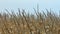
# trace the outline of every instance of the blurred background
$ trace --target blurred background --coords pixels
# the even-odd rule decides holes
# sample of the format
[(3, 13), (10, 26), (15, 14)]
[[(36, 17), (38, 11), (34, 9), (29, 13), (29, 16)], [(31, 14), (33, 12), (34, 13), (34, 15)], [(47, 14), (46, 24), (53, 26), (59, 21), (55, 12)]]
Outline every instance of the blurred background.
[(11, 9), (15, 11), (16, 12), (17, 12), (19, 7), (21, 9), (25, 9), (26, 12), (28, 12), (28, 11), (32, 13), (34, 13), (34, 12), (33, 8), (37, 9), (37, 3), (39, 6), (39, 10), (44, 10), (45, 12), (45, 8), (46, 9), (50, 10), (51, 9), (56, 13), (58, 14), (60, 9), (60, 0), (0, 0), (0, 12), (6, 11), (4, 10), (7, 9), (10, 11)]

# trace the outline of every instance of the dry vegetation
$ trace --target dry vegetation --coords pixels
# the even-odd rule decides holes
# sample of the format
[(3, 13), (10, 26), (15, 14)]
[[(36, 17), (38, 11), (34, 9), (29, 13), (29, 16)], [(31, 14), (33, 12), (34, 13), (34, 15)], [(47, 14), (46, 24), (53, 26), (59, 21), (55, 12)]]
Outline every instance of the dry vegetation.
[(44, 13), (44, 11), (42, 11), (42, 12), (41, 14), (38, 10), (37, 12), (34, 8), (35, 14), (36, 15), (32, 14), (27, 13), (29, 14), (27, 14), (24, 9), (23, 11), (22, 9), (22, 11), (21, 13), (19, 8), (18, 11), (18, 13), (16, 15), (14, 12), (10, 13), (9, 12), (6, 8), (7, 13), (6, 13), (1, 14), (0, 12), (0, 34), (60, 34), (60, 16), (57, 16), (57, 14), (55, 14), (50, 11), (50, 12), (47, 10), (46, 9), (47, 13), (48, 14)]

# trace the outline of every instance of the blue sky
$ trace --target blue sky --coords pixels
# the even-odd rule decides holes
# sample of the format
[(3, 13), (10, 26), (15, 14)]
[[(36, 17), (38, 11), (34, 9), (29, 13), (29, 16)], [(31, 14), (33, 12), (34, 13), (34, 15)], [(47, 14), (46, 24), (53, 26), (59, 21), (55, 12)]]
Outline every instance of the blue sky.
[(13, 9), (13, 10), (17, 11), (17, 8), (24, 9), (27, 11), (29, 10), (29, 11), (33, 12), (33, 8), (35, 8), (36, 10), (37, 6), (37, 2), (39, 5), (40, 10), (45, 10), (45, 8), (50, 9), (50, 8), (54, 11), (58, 13), (58, 12), (60, 9), (60, 0), (0, 0), (0, 11), (5, 9), (5, 8), (9, 10)]

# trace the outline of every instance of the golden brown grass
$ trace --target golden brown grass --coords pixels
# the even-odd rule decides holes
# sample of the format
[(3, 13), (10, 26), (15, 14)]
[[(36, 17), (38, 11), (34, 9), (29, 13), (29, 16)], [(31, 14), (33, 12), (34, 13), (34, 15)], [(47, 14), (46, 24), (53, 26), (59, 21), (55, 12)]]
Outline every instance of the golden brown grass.
[[(44, 13), (42, 10), (43, 13), (40, 13), (34, 9), (36, 15), (33, 15), (33, 14), (30, 15), (29, 13), (28, 14), (25, 12), (25, 10), (22, 11), (22, 13), (20, 12), (20, 9), (18, 9), (18, 14), (15, 14), (13, 11), (12, 14), (11, 13), (9, 13), (9, 11), (6, 9), (7, 13), (0, 14), (0, 34), (60, 34), (60, 16), (57, 16), (57, 15), (51, 13), (51, 11), (50, 12), (47, 10), (47, 14)], [(8, 14), (7, 14), (8, 13)]]

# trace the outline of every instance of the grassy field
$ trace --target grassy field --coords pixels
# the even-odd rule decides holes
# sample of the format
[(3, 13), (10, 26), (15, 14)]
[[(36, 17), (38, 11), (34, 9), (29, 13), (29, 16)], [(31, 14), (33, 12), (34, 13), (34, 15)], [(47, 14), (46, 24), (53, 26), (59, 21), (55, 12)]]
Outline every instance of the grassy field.
[(0, 13), (0, 34), (60, 34), (60, 15), (58, 15), (51, 12), (53, 11), (48, 11), (46, 8), (47, 13), (43, 12), (45, 11), (40, 11), (42, 12), (41, 14), (38, 10), (37, 12), (34, 8), (35, 14), (32, 14), (26, 13), (25, 9), (24, 11), (23, 9), (21, 13), (20, 9), (18, 9), (18, 13), (16, 15), (14, 12), (8, 13), (10, 12), (6, 9), (5, 9), (7, 13)]

